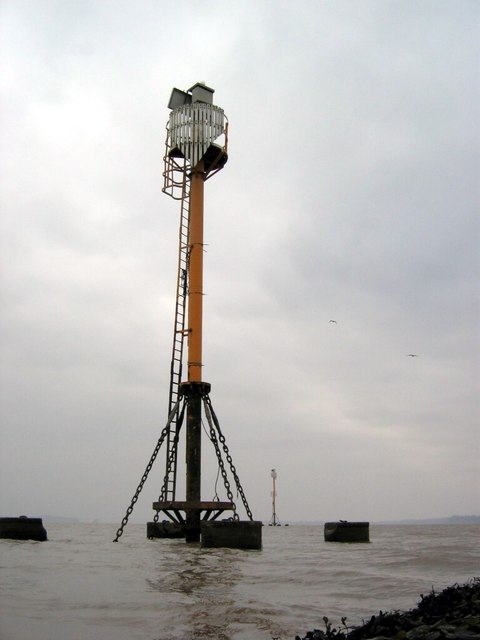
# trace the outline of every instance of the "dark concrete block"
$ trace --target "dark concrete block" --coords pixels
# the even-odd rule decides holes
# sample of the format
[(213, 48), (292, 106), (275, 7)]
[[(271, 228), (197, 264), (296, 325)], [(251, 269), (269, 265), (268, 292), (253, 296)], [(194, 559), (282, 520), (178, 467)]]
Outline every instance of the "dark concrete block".
[(185, 527), (178, 523), (171, 522), (165, 521), (167, 522), (147, 522), (147, 538), (151, 539), (154, 538), (185, 538)]
[(5, 539), (25, 540), (46, 541), (47, 539), (47, 533), (43, 525), (41, 518), (30, 518), (26, 516), (21, 516), (19, 517), (6, 517), (0, 518), (0, 538)]
[(337, 522), (327, 522), (324, 526), (324, 540), (330, 542), (369, 542), (369, 522), (354, 522), (341, 521)]
[(221, 547), (241, 549), (262, 549), (262, 523), (259, 521), (207, 521), (201, 523), (201, 546), (205, 548), (212, 548)]

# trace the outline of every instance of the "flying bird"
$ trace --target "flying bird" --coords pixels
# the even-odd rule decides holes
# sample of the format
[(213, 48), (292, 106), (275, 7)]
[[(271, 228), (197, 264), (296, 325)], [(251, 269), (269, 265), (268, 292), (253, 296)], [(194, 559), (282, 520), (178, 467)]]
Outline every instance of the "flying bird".
[(413, 357), (411, 358), (415, 357), (419, 357), (418, 356), (417, 354), (407, 354), (407, 357)]
[(333, 323), (337, 324), (337, 321), (332, 319), (328, 321), (330, 322), (328, 323)]

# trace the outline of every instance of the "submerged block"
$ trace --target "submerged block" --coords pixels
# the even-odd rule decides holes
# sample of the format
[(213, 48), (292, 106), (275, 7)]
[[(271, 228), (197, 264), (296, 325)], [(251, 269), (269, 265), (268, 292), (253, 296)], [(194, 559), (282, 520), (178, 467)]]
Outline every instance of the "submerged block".
[(324, 526), (324, 537), (325, 541), (334, 542), (369, 542), (369, 522), (354, 522), (340, 521), (338, 522), (327, 522)]
[(223, 521), (206, 521), (201, 523), (201, 546), (205, 548), (214, 548), (221, 547), (241, 549), (262, 549), (262, 525), (261, 521), (243, 521), (225, 520)]
[(47, 539), (47, 532), (43, 525), (41, 518), (30, 518), (26, 516), (21, 516), (19, 517), (4, 517), (0, 518), (0, 538), (5, 539), (25, 540), (46, 541)]
[(165, 521), (163, 522), (147, 522), (147, 538), (151, 539), (154, 538), (185, 538), (185, 527), (179, 523)]

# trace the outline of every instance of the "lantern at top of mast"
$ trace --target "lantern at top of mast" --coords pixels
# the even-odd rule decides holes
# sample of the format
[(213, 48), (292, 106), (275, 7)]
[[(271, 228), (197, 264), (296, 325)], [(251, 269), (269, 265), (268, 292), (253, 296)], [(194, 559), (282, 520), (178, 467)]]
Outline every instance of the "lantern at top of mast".
[(206, 179), (224, 167), (228, 159), (227, 150), (227, 119), (222, 108), (213, 104), (213, 89), (200, 82), (192, 86), (188, 91), (183, 91), (173, 88), (168, 106), (171, 110), (167, 129), (166, 152), (165, 156), (164, 189), (168, 194), (171, 185), (172, 171), (202, 172)]

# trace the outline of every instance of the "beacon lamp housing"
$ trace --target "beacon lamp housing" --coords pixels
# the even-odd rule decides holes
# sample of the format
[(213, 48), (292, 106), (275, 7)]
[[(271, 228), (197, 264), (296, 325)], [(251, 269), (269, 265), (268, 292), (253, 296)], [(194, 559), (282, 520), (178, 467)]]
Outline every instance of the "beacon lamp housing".
[(184, 105), (192, 103), (192, 96), (189, 94), (176, 88), (173, 88), (168, 105), (168, 108), (172, 110)]
[(191, 93), (193, 103), (197, 102), (201, 102), (207, 104), (213, 104), (213, 97), (214, 89), (208, 87), (203, 83), (200, 82), (195, 84), (189, 89), (189, 93)]
[(199, 102), (207, 104), (213, 104), (213, 97), (214, 89), (208, 87), (203, 83), (199, 82), (192, 86), (187, 92), (174, 88), (173, 88), (168, 105), (168, 108), (172, 110), (185, 105)]

